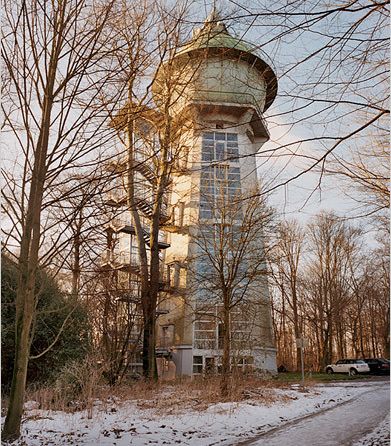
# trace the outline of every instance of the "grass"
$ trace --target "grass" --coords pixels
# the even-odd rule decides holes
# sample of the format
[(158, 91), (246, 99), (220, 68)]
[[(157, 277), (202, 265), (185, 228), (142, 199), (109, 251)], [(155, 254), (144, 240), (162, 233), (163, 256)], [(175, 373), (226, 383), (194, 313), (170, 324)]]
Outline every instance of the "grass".
[(276, 389), (289, 387), (289, 383), (272, 379), (264, 379), (253, 376), (232, 377), (230, 395), (223, 399), (220, 394), (220, 376), (210, 376), (197, 379), (179, 379), (169, 382), (146, 382), (142, 380), (135, 382), (112, 387), (93, 381), (91, 386), (92, 392), (88, 393), (81, 391), (76, 397), (72, 388), (63, 385), (59, 392), (58, 386), (47, 386), (36, 389), (31, 389), (27, 392), (26, 399), (38, 402), (40, 408), (47, 410), (61, 410), (67, 412), (73, 412), (85, 409), (91, 409), (98, 401), (101, 408), (110, 408), (113, 404), (118, 405), (131, 401), (140, 409), (154, 409), (160, 412), (173, 414), (188, 409), (199, 411), (205, 411), (209, 406), (222, 402), (229, 402), (238, 403), (242, 401), (251, 401), (257, 404), (271, 405), (277, 401), (284, 400), (285, 396), (277, 393)]
[[(309, 380), (312, 382), (324, 382), (347, 381), (352, 381), (366, 379), (371, 379), (373, 375), (361, 375), (351, 376), (346, 373), (336, 374), (330, 374), (314, 372), (313, 371), (310, 375), (307, 371), (305, 374), (305, 380)], [(287, 372), (283, 373), (279, 373), (276, 379), (279, 382), (284, 382), (288, 383), (301, 382), (302, 377), (301, 373), (297, 372)]]
[[(76, 390), (71, 386), (72, 380), (64, 379), (51, 385), (28, 389), (26, 399), (38, 402), (41, 409), (52, 410), (62, 410), (66, 412), (73, 412), (87, 408), (92, 417), (92, 409), (97, 401), (104, 407), (131, 401), (138, 407), (142, 409), (156, 409), (165, 413), (173, 414), (186, 409), (202, 411), (211, 405), (221, 402), (238, 402), (246, 400), (259, 404), (270, 405), (284, 397), (275, 390), (289, 388), (293, 384), (301, 384), (301, 373), (286, 372), (280, 373), (274, 378), (264, 379), (254, 376), (233, 376), (230, 395), (223, 399), (220, 394), (220, 376), (201, 377), (194, 379), (179, 379), (169, 382), (146, 382), (142, 380), (112, 387), (99, 382), (95, 376), (83, 375), (76, 383)], [(305, 375), (305, 386), (310, 387), (320, 383), (342, 381), (352, 381), (373, 378), (369, 375), (350, 376), (346, 374), (307, 373)], [(7, 406), (7, 402), (3, 399), (2, 410)]]

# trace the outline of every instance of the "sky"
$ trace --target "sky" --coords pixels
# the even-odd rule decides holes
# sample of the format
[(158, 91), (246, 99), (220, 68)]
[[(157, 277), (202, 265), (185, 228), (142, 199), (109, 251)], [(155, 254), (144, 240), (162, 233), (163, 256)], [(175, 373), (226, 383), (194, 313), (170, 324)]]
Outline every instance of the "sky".
[[(313, 104), (302, 112), (289, 112), (294, 106), (289, 95), (295, 92), (296, 84), (305, 84), (306, 77), (311, 75), (311, 68), (320, 68), (310, 64), (287, 73), (287, 65), (292, 64), (298, 59), (316, 50), (327, 38), (312, 31), (306, 34), (299, 32), (294, 35), (288, 35), (277, 41), (271, 39), (281, 27), (275, 25), (275, 17), (266, 15), (256, 20), (244, 18), (227, 22), (231, 32), (254, 44), (266, 54), (277, 75), (279, 86), (278, 94), (273, 104), (264, 116), (270, 132), (270, 140), (259, 150), (259, 176), (264, 179), (267, 187), (274, 187), (282, 184), (307, 167), (309, 162), (305, 157), (318, 157), (328, 148), (322, 140), (304, 144), (292, 144), (289, 149), (295, 153), (294, 157), (288, 154), (287, 150), (283, 150), (283, 155), (271, 158), (262, 155), (283, 145), (320, 135), (326, 136), (333, 131), (340, 132), (348, 132), (355, 123), (350, 115), (345, 119), (334, 119), (341, 117), (331, 111), (323, 112)], [(286, 185), (278, 187), (272, 195), (270, 201), (282, 215), (288, 218), (295, 218), (304, 223), (321, 210), (333, 210), (339, 215), (350, 215), (357, 204), (344, 193), (344, 185), (335, 177), (323, 177), (319, 186), (319, 172), (311, 171)], [(238, 5), (247, 6), (252, 10), (267, 14), (267, 7), (274, 4), (268, 0), (204, 0), (191, 1), (194, 13), (189, 24), (189, 28), (198, 26), (210, 12), (214, 4), (224, 16), (234, 12), (238, 15)], [(324, 94), (334, 100), (338, 89), (332, 89)], [(7, 162), (8, 155), (15, 151), (5, 153), (3, 149), (3, 161)], [(328, 74), (331, 80), (336, 76), (336, 71)], [(3, 136), (3, 144), (11, 141)], [(341, 147), (338, 151), (342, 154), (346, 147)], [(239, 9), (239, 13), (243, 13), (243, 9)]]
[[(274, 102), (264, 116), (270, 132), (270, 140), (262, 146), (258, 154), (259, 175), (268, 188), (280, 185), (307, 168), (314, 161), (308, 158), (318, 159), (336, 142), (332, 138), (346, 135), (361, 125), (361, 119), (367, 111), (352, 105), (340, 105), (329, 108), (324, 104), (303, 102), (295, 95), (334, 101), (339, 99), (364, 102), (384, 93), (372, 78), (364, 83), (344, 85), (342, 81), (355, 75), (354, 58), (361, 55), (362, 43), (356, 44), (356, 38), (366, 40), (376, 25), (376, 19), (368, 18), (355, 30), (354, 39), (346, 41), (341, 52), (336, 54), (331, 51), (323, 54), (295, 67), (295, 63), (316, 51), (336, 36), (344, 33), (355, 20), (362, 17), (362, 12), (336, 15), (305, 31), (301, 29), (278, 40), (272, 39), (276, 34), (300, 21), (304, 17), (277, 18), (268, 14), (268, 8), (276, 9), (286, 4), (301, 5), (311, 13), (310, 2), (288, 2), (274, 3), (267, 0), (218, 0), (214, 1), (200, 0), (199, 14), (205, 16), (215, 5), (223, 17), (232, 14), (240, 19), (227, 21), (230, 32), (253, 44), (266, 54), (266, 60), (273, 68), (278, 78), (278, 93)], [(351, 218), (357, 214), (357, 203), (352, 197), (352, 190), (348, 192), (344, 183), (334, 176), (320, 175), (319, 169), (314, 169), (284, 186), (278, 187), (271, 196), (270, 201), (284, 217), (296, 219), (303, 223), (322, 210), (333, 211), (341, 217)], [(335, 153), (349, 158), (351, 147), (366, 146), (369, 131), (336, 147)], [(359, 79), (371, 76), (370, 68), (360, 66)], [(370, 220), (351, 220), (355, 224), (363, 224), (371, 232), (372, 224)], [(258, 19), (242, 17), (248, 13), (255, 12), (263, 14)], [(279, 155), (271, 158), (267, 155), (274, 148)], [(315, 139), (298, 145), (291, 142)], [(279, 150), (280, 145), (289, 145), (289, 149)], [(376, 236), (374, 231), (368, 235), (368, 240)], [(368, 54), (368, 60), (375, 59), (376, 55)], [(300, 110), (303, 103), (309, 106)]]

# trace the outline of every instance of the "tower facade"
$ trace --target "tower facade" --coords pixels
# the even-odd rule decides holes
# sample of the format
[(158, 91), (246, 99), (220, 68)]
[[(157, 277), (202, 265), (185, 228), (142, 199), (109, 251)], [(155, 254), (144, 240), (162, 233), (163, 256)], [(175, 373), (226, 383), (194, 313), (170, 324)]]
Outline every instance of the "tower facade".
[[(165, 263), (170, 279), (170, 290), (161, 302), (162, 314), (158, 320), (158, 347), (171, 349), (177, 375), (192, 375), (218, 371), (221, 363), (224, 326), (221, 315), (222, 303), (213, 285), (204, 284), (212, 266), (208, 265), (208, 245), (214, 251), (216, 225), (227, 227), (227, 232), (238, 231), (240, 220), (246, 211), (246, 205), (237, 212), (238, 198), (252, 195), (258, 182), (255, 153), (270, 138), (262, 115), (275, 99), (277, 88), (276, 76), (270, 66), (251, 50), (249, 46), (230, 34), (215, 12), (170, 62), (158, 72), (153, 90), (155, 104), (167, 103), (166, 98), (170, 94), (172, 115), (181, 128), (182, 155), (177, 161), (178, 165), (173, 174), (169, 199), (170, 222), (164, 226), (167, 235), (165, 255)], [(270, 299), (266, 275), (260, 275), (240, 288), (244, 294), (231, 309), (230, 320), (233, 362), (239, 368), (276, 372), (276, 359), (272, 328)], [(168, 92), (165, 80), (168, 70), (176, 79), (173, 91)], [(263, 253), (263, 241), (261, 235), (249, 245)], [(250, 258), (244, 258), (241, 268), (249, 269)], [(233, 245), (240, 243), (241, 238), (231, 234)], [(200, 233), (201, 228), (209, 228), (209, 238)], [(223, 214), (228, 215), (235, 223), (223, 222)], [(232, 206), (229, 211), (222, 211), (225, 206)]]

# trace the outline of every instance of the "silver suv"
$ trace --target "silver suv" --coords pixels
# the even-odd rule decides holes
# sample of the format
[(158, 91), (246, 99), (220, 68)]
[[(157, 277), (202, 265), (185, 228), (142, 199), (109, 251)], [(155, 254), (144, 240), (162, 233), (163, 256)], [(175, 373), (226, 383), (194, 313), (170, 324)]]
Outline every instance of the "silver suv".
[(342, 360), (338, 360), (335, 364), (331, 364), (327, 365), (325, 369), (327, 374), (338, 373), (347, 373), (352, 376), (356, 375), (359, 373), (368, 373), (370, 370), (368, 365), (365, 361), (357, 359), (344, 359)]

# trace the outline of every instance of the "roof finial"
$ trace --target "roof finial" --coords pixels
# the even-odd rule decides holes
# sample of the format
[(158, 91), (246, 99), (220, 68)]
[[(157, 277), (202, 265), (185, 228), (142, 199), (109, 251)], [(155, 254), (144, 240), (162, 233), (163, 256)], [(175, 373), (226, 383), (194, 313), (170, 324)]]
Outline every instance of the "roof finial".
[(205, 22), (216, 22), (220, 21), (220, 15), (218, 10), (216, 6), (216, 0), (213, 1), (213, 6), (210, 13), (206, 19)]
[(227, 27), (226, 26), (222, 19), (221, 14), (216, 6), (217, 0), (214, 0), (212, 9), (210, 13), (205, 20), (203, 25), (201, 28), (197, 28), (193, 30), (193, 38), (197, 38), (197, 37), (206, 33), (209, 35), (213, 34), (228, 33)]
[(222, 31), (227, 31), (226, 25), (223, 23), (221, 15), (216, 5), (217, 1), (218, 0), (214, 0), (212, 9), (210, 13), (206, 19), (204, 23), (204, 28), (213, 29), (215, 29), (221, 32)]

